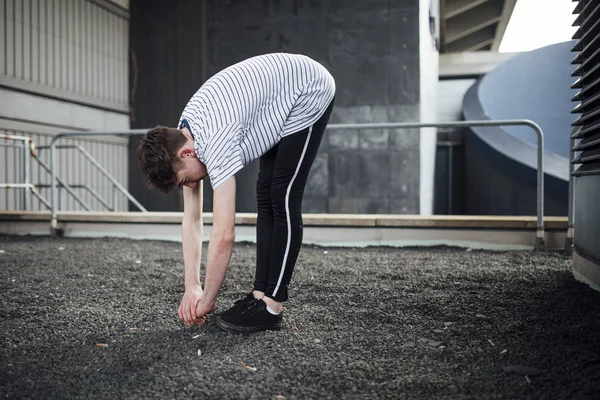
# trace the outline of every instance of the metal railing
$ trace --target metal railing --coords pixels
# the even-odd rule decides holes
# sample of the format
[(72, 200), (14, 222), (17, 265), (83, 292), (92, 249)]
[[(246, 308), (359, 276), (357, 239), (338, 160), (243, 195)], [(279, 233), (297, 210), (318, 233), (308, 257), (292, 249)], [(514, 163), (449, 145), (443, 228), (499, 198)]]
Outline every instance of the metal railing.
[(544, 249), (544, 225), (543, 221), (544, 211), (544, 163), (543, 159), (544, 149), (544, 137), (542, 128), (536, 122), (526, 119), (516, 119), (512, 120), (493, 120), (471, 121), (462, 121), (435, 123), (419, 123), (415, 122), (397, 123), (367, 123), (345, 124), (329, 124), (326, 129), (369, 129), (422, 128), (447, 128), (470, 127), (488, 127), (511, 126), (527, 126), (533, 129), (537, 136), (537, 208), (536, 235), (535, 248), (539, 250)]
[[(54, 146), (55, 149), (75, 149), (81, 154), (105, 177), (112, 183), (112, 207), (105, 202), (94, 190), (86, 185), (78, 185), (77, 186), (83, 188), (89, 192), (94, 197), (102, 203), (105, 207), (111, 211), (114, 211), (116, 206), (116, 196), (117, 190), (120, 192), (140, 210), (144, 212), (148, 212), (127, 190), (86, 150), (79, 145), (61, 145), (59, 146)], [(58, 183), (62, 185), (69, 191), (77, 185), (74, 185), (69, 186), (60, 182), (57, 177)], [(52, 158), (52, 145), (48, 146), (39, 146), (38, 149), (51, 149), (51, 160)], [(52, 175), (52, 168), (48, 168), (45, 164), (41, 165)], [(82, 205), (88, 210), (90, 208), (84, 205)]]
[[(493, 120), (471, 121), (460, 121), (437, 123), (399, 122), (381, 123), (331, 124), (326, 127), (330, 130), (355, 129), (396, 129), (419, 128), (444, 128), (477, 127), (522, 126), (527, 126), (533, 129), (537, 136), (537, 212), (535, 250), (541, 250), (545, 248), (544, 237), (544, 164), (543, 158), (544, 150), (544, 135), (541, 127), (533, 121), (525, 119), (515, 119), (513, 120)], [(145, 134), (149, 129), (137, 129), (133, 130), (105, 132), (66, 132), (55, 135), (50, 143), (50, 166), (52, 179), (51, 196), (51, 229), (54, 233), (57, 229), (57, 221), (55, 167), (56, 158), (55, 153), (56, 143), (61, 137), (76, 136), (130, 135), (135, 134)]]
[(22, 142), (21, 146), (17, 146), (8, 144), (2, 144), (3, 147), (11, 147), (22, 148), (23, 154), (23, 172), (24, 182), (20, 183), (6, 183), (0, 184), (0, 188), (4, 188), (13, 189), (11, 188), (23, 189), (23, 206), (26, 210), (29, 206), (29, 201), (28, 190), (41, 201), (46, 204), (48, 203), (37, 193), (34, 185), (31, 184), (30, 177), (30, 161), (32, 156), (36, 158), (35, 146), (33, 140), (29, 137), (16, 135), (2, 134), (0, 138), (10, 140), (18, 141)]
[[(57, 210), (57, 188), (56, 165), (56, 149), (62, 147), (57, 145), (58, 140), (64, 137), (73, 137), (78, 136), (82, 137), (89, 136), (118, 136), (147, 133), (148, 129), (139, 129), (137, 130), (113, 131), (98, 132), (94, 131), (84, 132), (65, 132), (54, 135), (51, 140), (49, 147), (50, 151), (51, 199), (50, 203), (51, 217), (51, 232), (55, 234), (58, 230), (57, 217), (58, 208)], [(73, 146), (78, 148), (87, 159), (106, 177), (110, 180), (113, 185), (113, 189), (117, 189), (124, 194), (126, 198), (138, 207), (142, 212), (148, 212), (121, 184), (84, 149), (79, 146)], [(114, 191), (113, 193), (113, 202), (114, 200)]]
[[(55, 146), (55, 148), (64, 149), (74, 149), (78, 151), (106, 178), (112, 183), (112, 206), (97, 192), (90, 186), (83, 184), (73, 184), (69, 185), (56, 175), (53, 171), (39, 156), (37, 150), (50, 149), (52, 146), (39, 146), (36, 148), (32, 137), (4, 134), (0, 138), (0, 139), (22, 141), (22, 145), (17, 145), (6, 143), (0, 143), (0, 147), (10, 147), (19, 149), (23, 149), (23, 165), (22, 178), (24, 182), (16, 183), (0, 183), (0, 188), (23, 190), (23, 209), (27, 210), (29, 207), (29, 199), (28, 195), (29, 191), (45, 206), (52, 211), (53, 207), (52, 202), (48, 202), (36, 189), (41, 188), (50, 188), (52, 192), (54, 187), (65, 189), (70, 196), (86, 211), (90, 211), (91, 207), (81, 198), (77, 194), (73, 189), (82, 189), (86, 191), (103, 206), (110, 211), (116, 211), (117, 192), (121, 192), (125, 196), (142, 211), (147, 211), (87, 150), (78, 145), (73, 145)], [(35, 184), (31, 183), (31, 160), (35, 159), (40, 167), (52, 176), (52, 181), (49, 185), (43, 184)], [(55, 203), (54, 207), (58, 208)]]

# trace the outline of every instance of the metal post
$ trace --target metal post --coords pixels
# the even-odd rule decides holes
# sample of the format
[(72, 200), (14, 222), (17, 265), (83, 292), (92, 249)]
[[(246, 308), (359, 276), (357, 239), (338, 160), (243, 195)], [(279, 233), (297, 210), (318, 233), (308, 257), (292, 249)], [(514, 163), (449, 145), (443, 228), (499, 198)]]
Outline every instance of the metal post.
[(113, 184), (112, 187), (112, 210), (110, 211), (116, 211), (117, 196), (116, 185)]
[[(22, 153), (23, 163), (21, 172), (22, 176), (21, 177), (23, 184), (27, 184), (26, 179), (27, 174), (26, 167), (26, 163), (27, 143), (25, 142), (22, 143), (22, 149), (21, 147)], [(22, 196), (22, 204), (23, 210), (27, 211), (28, 206), (27, 201), (27, 192), (28, 188), (27, 186), (23, 186)]]
[(565, 251), (571, 253), (573, 248), (574, 240), (574, 175), (573, 177), (574, 170), (574, 166), (573, 161), (575, 157), (575, 151), (573, 150), (575, 146), (575, 139), (571, 137), (570, 142), (569, 184), (568, 214), (568, 226), (567, 235), (565, 243)]
[(453, 144), (450, 144), (448, 148), (448, 214), (451, 215), (453, 211), (452, 212), (453, 200), (453, 185), (452, 181), (453, 175)]
[(56, 185), (55, 162), (55, 141), (58, 137), (58, 135), (52, 139), (50, 147), (50, 164), (51, 186), (51, 234), (54, 235), (58, 232), (57, 229), (57, 202)]

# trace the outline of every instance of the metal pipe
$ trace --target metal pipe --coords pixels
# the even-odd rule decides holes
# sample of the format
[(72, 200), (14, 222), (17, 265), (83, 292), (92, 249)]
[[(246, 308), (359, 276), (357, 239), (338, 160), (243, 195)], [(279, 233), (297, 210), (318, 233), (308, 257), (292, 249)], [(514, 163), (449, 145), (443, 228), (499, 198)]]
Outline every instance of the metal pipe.
[[(31, 184), (30, 173), (30, 167), (31, 153), (27, 147), (24, 141), (23, 146), (24, 153), (23, 151), (24, 175), (24, 184)], [(23, 201), (24, 209), (27, 210), (29, 209), (29, 192), (25, 189), (23, 195), (24, 197)]]
[(37, 198), (50, 210), (51, 206), (37, 191), (35, 185), (31, 184), (10, 184), (0, 183), (0, 188), (13, 189), (13, 188), (18, 189), (29, 189), (33, 195)]
[(448, 149), (448, 214), (452, 215), (453, 195), (453, 181), (452, 183), (453, 175), (453, 146), (449, 146)]
[(574, 243), (574, 198), (574, 175), (573, 175), (575, 167), (573, 161), (575, 158), (575, 151), (573, 150), (575, 146), (575, 139), (571, 137), (570, 141), (569, 180), (569, 187), (568, 210), (568, 226), (567, 235), (565, 243), (565, 249), (568, 253), (572, 251), (572, 247)]
[[(87, 191), (97, 200), (108, 210), (113, 211), (107, 201), (102, 198), (99, 193), (89, 186), (84, 184), (76, 184), (72, 185), (69, 185), (70, 188), (75, 189), (83, 189)], [(50, 185), (39, 185), (36, 187), (41, 188), (49, 188), (52, 186)], [(59, 188), (64, 187), (59, 180), (57, 188), (58, 187)]]
[(114, 184), (112, 187), (112, 211), (116, 211), (117, 198), (117, 194), (116, 187)]

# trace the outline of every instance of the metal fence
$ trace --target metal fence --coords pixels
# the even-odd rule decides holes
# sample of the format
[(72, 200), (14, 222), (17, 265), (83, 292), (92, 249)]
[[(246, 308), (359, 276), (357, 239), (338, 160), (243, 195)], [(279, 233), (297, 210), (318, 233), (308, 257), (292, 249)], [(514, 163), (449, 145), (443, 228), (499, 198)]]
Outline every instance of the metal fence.
[[(544, 162), (543, 158), (544, 148), (544, 135), (541, 127), (533, 121), (525, 119), (516, 119), (514, 120), (460, 121), (440, 123), (397, 122), (383, 123), (343, 124), (331, 124), (326, 128), (330, 130), (353, 129), (388, 129), (421, 128), (445, 128), (468, 127), (517, 126), (527, 126), (533, 129), (537, 136), (537, 205), (536, 236), (535, 249), (544, 249), (544, 225), (543, 221), (544, 211)], [(51, 228), (53, 232), (57, 230), (57, 197), (56, 166), (57, 159), (56, 150), (58, 140), (64, 137), (85, 136), (120, 135), (142, 134), (147, 132), (146, 128), (121, 132), (70, 132), (60, 133), (54, 136), (50, 144), (50, 166), (52, 179), (51, 198)], [(132, 202), (136, 199), (129, 198)]]
[[(56, 166), (58, 192), (57, 208), (63, 210), (92, 211), (125, 211), (129, 208), (127, 199), (117, 193), (111, 179), (115, 179), (124, 187), (128, 179), (127, 142), (126, 138), (106, 137), (96, 138), (71, 138), (56, 150), (60, 153), (60, 161)], [(54, 134), (25, 131), (0, 130), (0, 209), (11, 210), (50, 210), (51, 184), (49, 162), (49, 144)], [(98, 165), (107, 171), (106, 175), (99, 170)], [(26, 143), (27, 151), (23, 147)]]

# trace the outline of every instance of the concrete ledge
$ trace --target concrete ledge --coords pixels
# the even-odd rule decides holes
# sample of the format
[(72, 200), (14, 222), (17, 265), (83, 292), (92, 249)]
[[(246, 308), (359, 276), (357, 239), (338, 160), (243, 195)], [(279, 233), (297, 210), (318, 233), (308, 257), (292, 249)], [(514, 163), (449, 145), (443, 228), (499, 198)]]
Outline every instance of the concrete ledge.
[(573, 264), (573, 274), (576, 279), (588, 285), (594, 289), (600, 292), (600, 265), (599, 265), (580, 254), (574, 248), (573, 253)]
[[(536, 240), (536, 217), (470, 216), (363, 215), (331, 214), (305, 214), (303, 243), (341, 247), (386, 246), (402, 247), (411, 246), (438, 246), (443, 245), (477, 249), (506, 250), (533, 250)], [(158, 240), (181, 241), (181, 222), (183, 213), (138, 212), (122, 213), (105, 212), (101, 213), (61, 212), (58, 216), (58, 225), (65, 237), (120, 237), (144, 240)], [(20, 212), (2, 211), (0, 215), (0, 234), (21, 235), (50, 235), (50, 212)], [(567, 217), (546, 217), (544, 238), (548, 250), (563, 250), (565, 245), (567, 228)], [(238, 213), (236, 217), (236, 241), (256, 242), (256, 214)], [(204, 213), (203, 241), (209, 240), (212, 229), (212, 214)]]
[[(374, 227), (407, 228), (436, 228), (441, 229), (448, 228), (479, 229), (515, 229), (536, 230), (536, 216), (431, 216), (409, 215), (353, 214), (303, 214), (304, 226), (349, 227)], [(178, 212), (60, 212), (57, 217), (59, 222), (86, 222), (156, 224), (168, 224), (181, 223), (183, 213)], [(0, 211), (0, 221), (50, 221), (50, 212), (44, 212)], [(566, 230), (568, 223), (567, 217), (544, 217), (544, 230)], [(236, 213), (236, 225), (256, 225), (256, 213)], [(212, 213), (203, 213), (203, 219), (205, 224), (212, 224)]]

